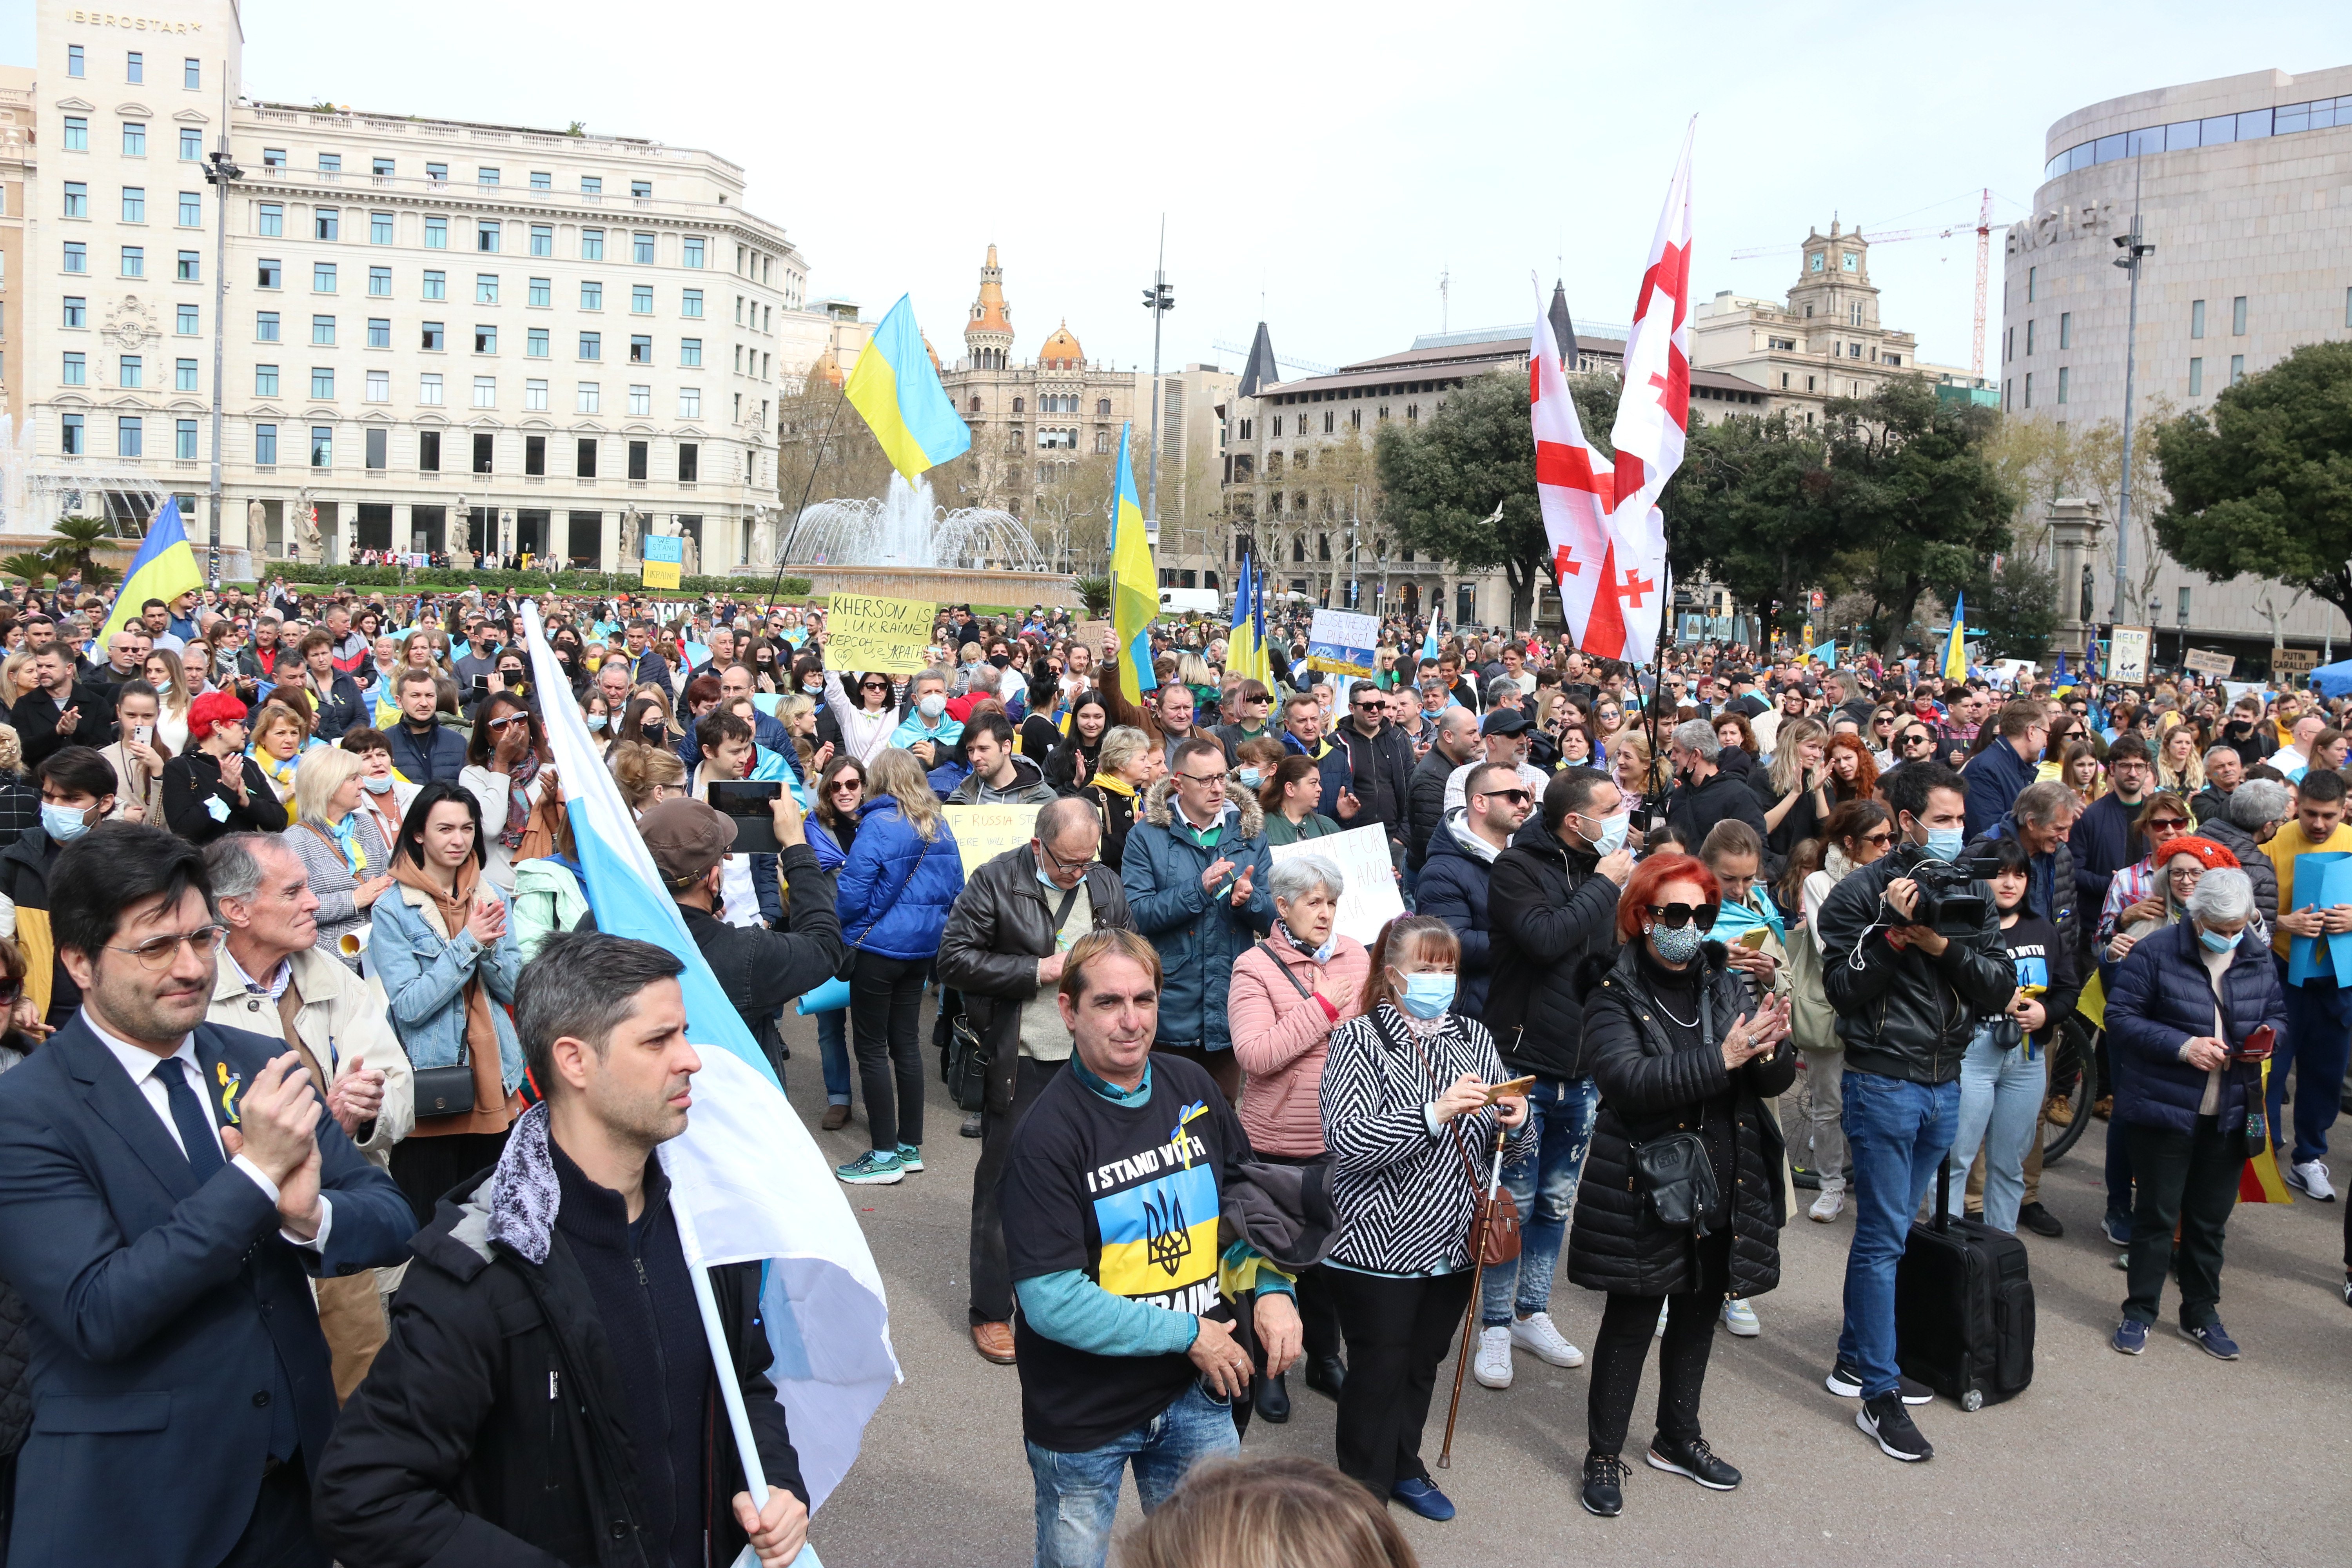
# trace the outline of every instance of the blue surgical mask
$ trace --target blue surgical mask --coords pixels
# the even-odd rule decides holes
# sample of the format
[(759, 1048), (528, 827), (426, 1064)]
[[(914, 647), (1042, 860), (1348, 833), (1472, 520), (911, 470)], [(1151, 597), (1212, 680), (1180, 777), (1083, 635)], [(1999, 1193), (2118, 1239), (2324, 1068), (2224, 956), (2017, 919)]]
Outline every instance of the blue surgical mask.
[(53, 842), (61, 844), (72, 841), (89, 830), (83, 809), (45, 802), (41, 807), (41, 823), (47, 836)]
[(821, 694), (824, 689), (824, 683), (822, 679), (803, 680), (802, 689), (803, 692), (813, 695)]
[(1421, 973), (1404, 976), (1404, 988), (1399, 998), (1400, 1005), (1413, 1017), (1426, 1021), (1438, 1017), (1450, 1007), (1456, 993), (1456, 976), (1451, 973)]
[(1944, 861), (1957, 863), (1965, 845), (1965, 834), (1962, 828), (1929, 829), (1924, 847), (1927, 854)]
[(1591, 841), (1592, 849), (1598, 855), (1606, 857), (1622, 847), (1626, 840), (1630, 823), (1630, 813), (1622, 813), (1610, 817), (1597, 819), (1587, 817), (1586, 822), (1598, 822), (1600, 832)]
[(1238, 770), (1238, 781), (1245, 787), (1254, 790), (1261, 786), (1263, 776), (1262, 769), (1255, 767), (1245, 767)]
[(606, 728), (609, 716), (600, 713), (587, 715), (584, 721), (586, 727), (592, 731), (601, 731)]
[(2242, 931), (2235, 935), (2220, 933), (2200, 927), (2198, 930), (2199, 940), (2208, 951), (2217, 953), (2226, 953), (2235, 949), (2243, 935)]
[(1677, 928), (1654, 924), (1649, 932), (1650, 939), (1661, 959), (1669, 963), (1678, 965), (1688, 963), (1699, 954), (1705, 937), (1695, 921)]
[(394, 780), (387, 774), (380, 777), (371, 775), (363, 776), (362, 781), (363, 787), (368, 793), (380, 795), (389, 792), (392, 789)]

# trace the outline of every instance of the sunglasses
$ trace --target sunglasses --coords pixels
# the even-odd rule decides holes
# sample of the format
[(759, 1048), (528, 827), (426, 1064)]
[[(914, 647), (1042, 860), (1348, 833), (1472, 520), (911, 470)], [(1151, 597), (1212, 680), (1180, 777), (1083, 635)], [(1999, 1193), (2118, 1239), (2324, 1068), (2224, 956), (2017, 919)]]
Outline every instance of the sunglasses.
[(861, 682), (860, 689), (864, 691), (887, 691), (890, 689), (887, 683), (879, 682)]
[(1517, 789), (1480, 792), (1481, 798), (1502, 798), (1515, 805), (1525, 805), (1532, 799), (1531, 791), (1523, 788)]
[(1719, 907), (1712, 903), (1696, 906), (1679, 901), (1671, 904), (1646, 906), (1646, 911), (1658, 924), (1669, 929), (1679, 930), (1695, 921), (1701, 931), (1709, 931), (1716, 921)]
[(1895, 837), (1891, 829), (1883, 828), (1862, 836), (1862, 842), (1874, 847), (1883, 848), (1891, 844)]
[(2147, 826), (2148, 832), (2158, 834), (2180, 833), (2188, 826), (2187, 820), (2180, 818), (2168, 818), (2149, 822)]
[(862, 784), (855, 780), (835, 781), (829, 788), (829, 793), (835, 794), (848, 793), (858, 793), (862, 791)]

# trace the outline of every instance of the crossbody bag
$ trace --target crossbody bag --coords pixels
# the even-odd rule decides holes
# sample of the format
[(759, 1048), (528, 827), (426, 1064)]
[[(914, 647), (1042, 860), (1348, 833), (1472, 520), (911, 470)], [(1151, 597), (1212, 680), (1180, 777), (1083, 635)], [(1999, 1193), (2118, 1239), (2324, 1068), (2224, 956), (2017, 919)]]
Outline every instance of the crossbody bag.
[[(1696, 1237), (1708, 1234), (1705, 1218), (1720, 1199), (1719, 1184), (1705, 1141), (1697, 1132), (1685, 1129), (1632, 1145), (1632, 1159), (1636, 1184), (1650, 1209), (1660, 1224), (1670, 1228), (1691, 1230)], [(1717, 1047), (1712, 1026), (1711, 1001), (1703, 984), (1698, 996), (1703, 1048), (1712, 1052)]]

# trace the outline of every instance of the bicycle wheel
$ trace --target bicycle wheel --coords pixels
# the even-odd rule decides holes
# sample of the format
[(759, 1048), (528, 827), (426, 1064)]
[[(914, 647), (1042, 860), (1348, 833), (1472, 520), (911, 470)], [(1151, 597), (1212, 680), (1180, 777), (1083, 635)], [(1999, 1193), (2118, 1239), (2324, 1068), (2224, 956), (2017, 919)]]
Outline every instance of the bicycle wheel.
[[(2064, 1020), (2051, 1048), (2049, 1093), (2041, 1121), (2044, 1168), (2060, 1161), (2081, 1138), (2091, 1118), (2091, 1107), (2096, 1086), (2095, 1048), (2097, 1031), (2078, 1015)], [(2064, 1106), (2069, 1119), (2062, 1124), (2048, 1114), (2053, 1104)]]

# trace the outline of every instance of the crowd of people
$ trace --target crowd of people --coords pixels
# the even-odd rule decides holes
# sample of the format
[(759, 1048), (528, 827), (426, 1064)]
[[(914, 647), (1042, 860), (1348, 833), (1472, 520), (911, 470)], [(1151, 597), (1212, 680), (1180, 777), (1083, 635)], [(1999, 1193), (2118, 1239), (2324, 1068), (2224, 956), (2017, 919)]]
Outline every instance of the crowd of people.
[[(698, 951), (782, 1079), (786, 1011), (829, 986), (846, 999), (815, 1013), (824, 1131), (855, 1141), (839, 1182), (880, 1188), (921, 1173), (933, 1071), (945, 1071), (979, 1148), (968, 1237), (971, 1345), (1018, 1380), (1042, 1564), (1103, 1563), (1129, 1469), (1150, 1519), (1121, 1548), (1131, 1563), (1205, 1562), (1223, 1509), (1251, 1506), (1406, 1563), (1386, 1507), (1454, 1518), (1423, 1451), (1449, 1354), (1500, 1392), (1519, 1362), (1588, 1365), (1550, 1312), (1558, 1276), (1602, 1298), (1589, 1358), (1582, 1506), (1622, 1511), (1633, 1410), (1654, 1345), (1658, 1415), (1639, 1459), (1716, 1490), (1741, 1484), (1700, 1421), (1715, 1334), (1757, 1335), (1790, 1214), (1851, 1228), (1840, 1337), (1819, 1347), (1824, 1386), (1886, 1456), (1930, 1458), (1898, 1343), (1895, 1269), (1931, 1189), (1999, 1233), (2063, 1234), (2039, 1194), (2043, 1129), (2077, 1112), (2051, 1068), (2062, 1029), (2095, 1040), (2086, 1114), (2106, 1120), (2104, 1232), (2126, 1272), (2112, 1348), (2138, 1353), (2173, 1277), (2179, 1330), (2214, 1357), (2239, 1355), (2219, 1313), (2224, 1233), (2245, 1163), (2273, 1145), (2284, 1181), (2323, 1202), (2352, 1027), (2326, 954), (2352, 920), (2304, 857), (2345, 851), (2348, 712), (2297, 692), (1941, 679), (1913, 659), (1832, 670), (1708, 644), (1641, 670), (1536, 637), (1438, 632), (1391, 616), (1368, 678), (1316, 669), (1297, 616), (1271, 626), (1267, 680), (1231, 668), (1222, 626), (1163, 622), (1141, 673), (1065, 611), (942, 612), (919, 670), (840, 668), (819, 607), (562, 597), (540, 602), (558, 682), (540, 683), (511, 595), (289, 591), (152, 600), (118, 626), (102, 596), (26, 592), (0, 608), (0, 973), (11, 989), (0, 1089), (0, 1426), (17, 1561), (107, 1560), (129, 1521), (162, 1563), (389, 1563), (525, 1552), (561, 1561), (789, 1562), (805, 1537), (807, 1490), (761, 1359), (756, 1268), (710, 1271), (733, 1365), (715, 1364), (655, 1152), (688, 1114), (680, 955), (597, 931), (547, 723), (583, 721)], [(1290, 1420), (1295, 1385), (1339, 1403), (1334, 1465), (1230, 1466), (1253, 1420)], [(966, 871), (956, 807), (1034, 806), (1030, 838)], [(1390, 880), (1405, 912), (1374, 931), (1340, 929), (1350, 876)], [(747, 1394), (766, 1503), (714, 1404), (719, 1376)], [(714, 785), (780, 784), (751, 846)], [(1318, 841), (1374, 828), (1373, 872)], [(125, 1511), (128, 1473), (170, 1473), (172, 1485)]]

